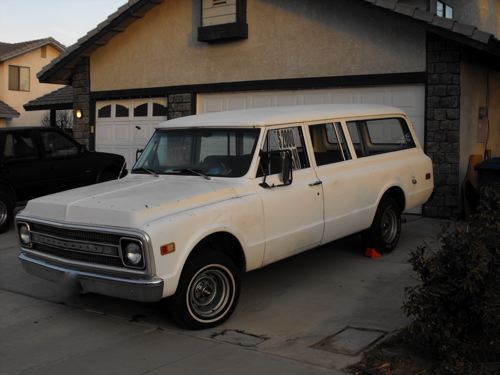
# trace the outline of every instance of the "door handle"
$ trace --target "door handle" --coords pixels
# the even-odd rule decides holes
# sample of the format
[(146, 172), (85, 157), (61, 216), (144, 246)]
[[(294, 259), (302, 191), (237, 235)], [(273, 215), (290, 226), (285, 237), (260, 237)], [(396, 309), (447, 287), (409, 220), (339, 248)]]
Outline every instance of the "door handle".
[(312, 186), (317, 186), (322, 184), (322, 182), (323, 181), (319, 180), (311, 183), (309, 183), (309, 186), (314, 187)]

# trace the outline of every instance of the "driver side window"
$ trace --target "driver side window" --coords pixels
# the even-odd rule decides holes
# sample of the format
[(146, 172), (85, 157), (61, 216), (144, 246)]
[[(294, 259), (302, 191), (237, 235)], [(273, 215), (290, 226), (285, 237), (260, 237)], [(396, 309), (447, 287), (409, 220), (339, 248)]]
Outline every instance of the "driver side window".
[[(285, 128), (268, 130), (262, 151), (266, 152), (273, 151), (290, 150), (292, 158), (292, 164), (293, 170), (298, 170), (308, 168), (310, 167), (309, 161), (306, 150), (301, 126), (296, 126)], [(264, 176), (264, 172), (268, 175), (277, 174), (281, 172), (281, 157), (277, 154), (271, 156), (271, 160), (268, 159), (266, 154), (262, 154), (260, 159), (259, 170), (257, 176), (258, 177)]]

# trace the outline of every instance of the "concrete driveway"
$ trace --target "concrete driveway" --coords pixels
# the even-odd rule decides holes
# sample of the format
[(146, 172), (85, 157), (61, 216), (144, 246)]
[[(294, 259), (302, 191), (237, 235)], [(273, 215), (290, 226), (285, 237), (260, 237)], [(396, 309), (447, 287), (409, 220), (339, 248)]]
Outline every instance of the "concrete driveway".
[(442, 222), (408, 215), (398, 248), (391, 254), (375, 260), (363, 257), (360, 239), (355, 236), (335, 242), (243, 276), (240, 302), (232, 318), (224, 325), (211, 330), (192, 332), (178, 329), (165, 311), (164, 303), (144, 304), (90, 294), (82, 295), (25, 273), (17, 259), (18, 249), (13, 230), (0, 236), (0, 374), (89, 374), (110, 374), (119, 372), (123, 374), (251, 374), (260, 373), (287, 374), (339, 374), (339, 370), (359, 360), (362, 352), (407, 323), (401, 307), (404, 288), (414, 282), (408, 262), (409, 252), (426, 242), (434, 246)]

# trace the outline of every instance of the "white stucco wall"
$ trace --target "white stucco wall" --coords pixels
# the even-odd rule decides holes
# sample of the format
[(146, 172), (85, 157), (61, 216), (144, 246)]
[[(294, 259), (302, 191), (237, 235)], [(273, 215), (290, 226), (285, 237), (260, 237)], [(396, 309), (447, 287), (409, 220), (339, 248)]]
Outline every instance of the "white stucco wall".
[(298, 0), (248, 0), (247, 8), (249, 32), (249, 39), (216, 44), (197, 43), (197, 28), (199, 24), (199, 1), (167, 1), (156, 7), (91, 55), (91, 90), (95, 91), (224, 82), (292, 78), (412, 72), (425, 71), (425, 30), (420, 26), (366, 3), (347, 0), (317, 0), (313, 2)]

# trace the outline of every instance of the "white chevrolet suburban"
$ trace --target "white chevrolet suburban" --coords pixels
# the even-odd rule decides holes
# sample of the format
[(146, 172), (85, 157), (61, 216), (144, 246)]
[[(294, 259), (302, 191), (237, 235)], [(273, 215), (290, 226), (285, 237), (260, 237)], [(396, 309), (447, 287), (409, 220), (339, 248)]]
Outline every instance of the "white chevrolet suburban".
[(422, 204), (429, 198), (433, 189), (432, 163), (421, 149), (410, 119), (398, 108), (369, 105), (321, 105), (288, 107), (205, 114), (166, 121), (159, 126), (126, 178), (59, 193), (31, 200), (16, 219), (21, 249), (19, 258), (27, 272), (54, 281), (74, 279), (84, 291), (141, 301), (156, 301), (171, 296), (170, 306), (176, 322), (188, 328), (197, 329), (218, 325), (229, 317), (237, 304), (240, 286), (239, 275), (353, 233), (363, 232), (367, 246), (384, 253), (395, 249), (400, 236), (402, 212)]

